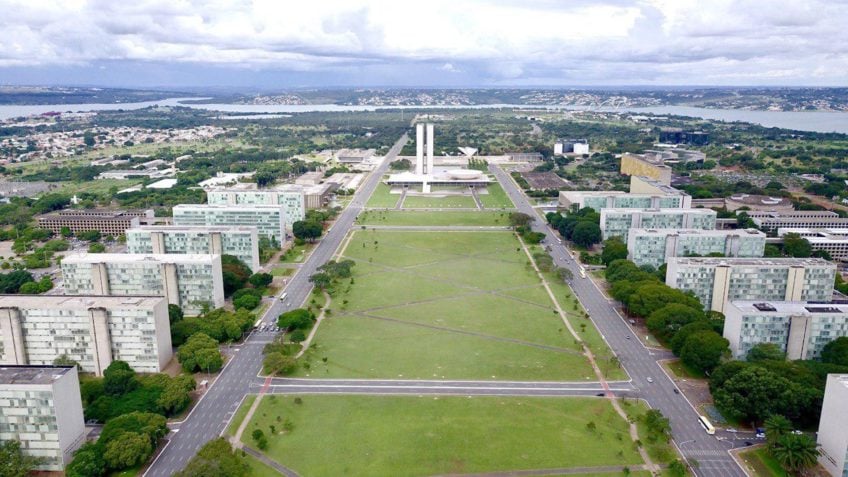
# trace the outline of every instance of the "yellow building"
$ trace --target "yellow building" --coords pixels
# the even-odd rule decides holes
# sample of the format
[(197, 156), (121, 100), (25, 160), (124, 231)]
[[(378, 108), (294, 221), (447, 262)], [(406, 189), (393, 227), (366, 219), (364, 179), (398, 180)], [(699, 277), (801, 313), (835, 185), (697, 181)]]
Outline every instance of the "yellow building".
[(621, 158), (621, 166), (620, 170), (621, 174), (633, 176), (644, 176), (655, 180), (666, 185), (670, 185), (671, 181), (671, 167), (664, 165), (662, 159), (653, 156), (624, 153)]

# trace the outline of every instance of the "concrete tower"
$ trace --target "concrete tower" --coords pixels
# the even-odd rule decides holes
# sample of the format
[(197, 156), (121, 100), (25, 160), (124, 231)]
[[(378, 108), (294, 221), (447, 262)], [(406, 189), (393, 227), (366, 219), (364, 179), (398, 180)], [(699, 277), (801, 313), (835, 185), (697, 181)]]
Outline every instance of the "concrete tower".
[[(416, 160), (415, 173), (418, 175), (428, 175), (432, 173), (433, 169), (434, 160), (433, 156), (434, 152), (434, 124), (422, 124), (420, 123), (416, 125)], [(426, 164), (425, 161), (425, 152), (426, 154)]]
[(427, 158), (426, 173), (429, 175), (433, 173), (434, 153), (434, 126), (431, 122), (430, 124), (426, 124), (426, 154)]

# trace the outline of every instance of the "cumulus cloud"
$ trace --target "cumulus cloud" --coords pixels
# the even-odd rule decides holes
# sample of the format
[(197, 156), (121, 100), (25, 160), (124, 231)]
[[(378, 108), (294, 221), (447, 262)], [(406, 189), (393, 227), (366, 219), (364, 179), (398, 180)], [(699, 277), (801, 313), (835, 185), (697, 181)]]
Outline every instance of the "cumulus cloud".
[(793, 1), (743, 0), (582, 0), (563, 2), (548, 0), (474, 0), (470, 1), (436, 0), (412, 3), (385, 0), (298, 2), (270, 0), (141, 0), (130, 2), (107, 0), (0, 0), (0, 75), (7, 68), (82, 67), (108, 62), (150, 63), (287, 72), (362, 73), (367, 80), (394, 68), (393, 81), (403, 82), (403, 70), (411, 72), (407, 79), (427, 85), (426, 70), (436, 77), (448, 72), (463, 81), (481, 84), (845, 84), (844, 72), (848, 67), (848, 5), (844, 2), (824, 0)]

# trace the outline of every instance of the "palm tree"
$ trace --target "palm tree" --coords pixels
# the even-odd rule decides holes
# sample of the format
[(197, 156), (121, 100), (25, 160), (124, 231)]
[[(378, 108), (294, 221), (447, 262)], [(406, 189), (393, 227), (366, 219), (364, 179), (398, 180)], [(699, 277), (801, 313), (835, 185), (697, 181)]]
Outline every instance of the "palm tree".
[(815, 441), (808, 436), (804, 435), (786, 434), (779, 438), (771, 452), (772, 456), (777, 459), (781, 466), (789, 472), (796, 474), (815, 465), (819, 454)]
[(781, 436), (788, 434), (792, 429), (792, 424), (790, 420), (781, 415), (774, 414), (764, 421), (764, 425), (766, 432), (766, 436), (769, 448), (773, 448)]

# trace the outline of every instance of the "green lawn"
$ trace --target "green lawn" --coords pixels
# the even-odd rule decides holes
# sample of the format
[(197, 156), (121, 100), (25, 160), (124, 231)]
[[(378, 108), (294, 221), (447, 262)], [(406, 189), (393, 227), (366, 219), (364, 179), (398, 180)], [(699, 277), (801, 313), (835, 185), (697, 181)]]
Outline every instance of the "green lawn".
[(755, 449), (740, 452), (739, 457), (754, 471), (753, 476), (758, 477), (788, 477), (787, 473), (773, 457), (769, 455), (765, 447), (759, 447)]
[(248, 465), (250, 469), (249, 475), (252, 477), (279, 477), (281, 474), (276, 470), (268, 466), (259, 460), (249, 454), (245, 454), (243, 458)]
[(404, 209), (429, 208), (467, 208), (471, 209), (476, 208), (476, 204), (473, 198), (470, 194), (466, 195), (440, 195), (436, 192), (429, 195), (407, 195), (402, 205)]
[(499, 183), (491, 183), (486, 188), (488, 194), (478, 194), (481, 202), (485, 208), (513, 208), (515, 207), (513, 203), (502, 188)]
[(288, 267), (275, 267), (270, 272), (272, 276), (288, 276), (293, 274), (296, 269)]
[(644, 422), (641, 418), (649, 409), (644, 402), (635, 400), (623, 400), (622, 405), (628, 417), (636, 422), (640, 440), (648, 454), (655, 463), (666, 464), (678, 459), (679, 457), (671, 442), (660, 439), (652, 439)]
[(292, 245), (292, 247), (286, 251), (286, 253), (280, 256), (280, 263), (296, 263), (303, 262), (308, 255), (317, 244), (308, 242), (302, 245)]
[(705, 379), (706, 377), (703, 373), (697, 370), (692, 369), (679, 360), (674, 360), (666, 363), (666, 366), (674, 373), (676, 377), (686, 379)]
[[(617, 415), (607, 400), (579, 398), (417, 397), (303, 395), (301, 404), (296, 404), (291, 396), (275, 395), (263, 400), (243, 437), (244, 442), (252, 444), (250, 433), (258, 426), (269, 438), (268, 456), (303, 475), (316, 476), (360, 475), (366, 476), (421, 475), (486, 472), (583, 466), (619, 465), (640, 465), (641, 461), (627, 432), (626, 422)], [(290, 420), (294, 430), (288, 433), (279, 433), (283, 420)], [(586, 428), (590, 420), (597, 427), (594, 431)], [(271, 434), (270, 425), (275, 425), (276, 434)]]
[[(537, 276), (526, 264), (527, 258), (511, 232), (423, 232), (369, 230), (355, 232), (344, 256), (356, 261), (353, 285), (343, 284), (333, 302), (331, 315), (319, 328), (315, 348), (306, 353), (307, 363), (297, 371), (297, 375), (316, 377), (540, 380), (597, 380), (588, 361), (563, 324)], [(604, 346), (587, 320), (586, 334), (600, 354)]]
[(229, 436), (235, 436), (236, 433), (239, 426), (244, 419), (250, 407), (256, 398), (256, 395), (248, 394), (241, 405), (231, 419), (225, 434)]
[(384, 211), (372, 210), (361, 213), (357, 221), (359, 224), (370, 225), (421, 225), (444, 226), (508, 226), (507, 212), (491, 211), (441, 211), (437, 212), (419, 211)]
[(400, 198), (400, 194), (392, 194), (389, 186), (382, 182), (377, 185), (377, 187), (366, 204), (366, 207), (371, 208), (394, 208)]

